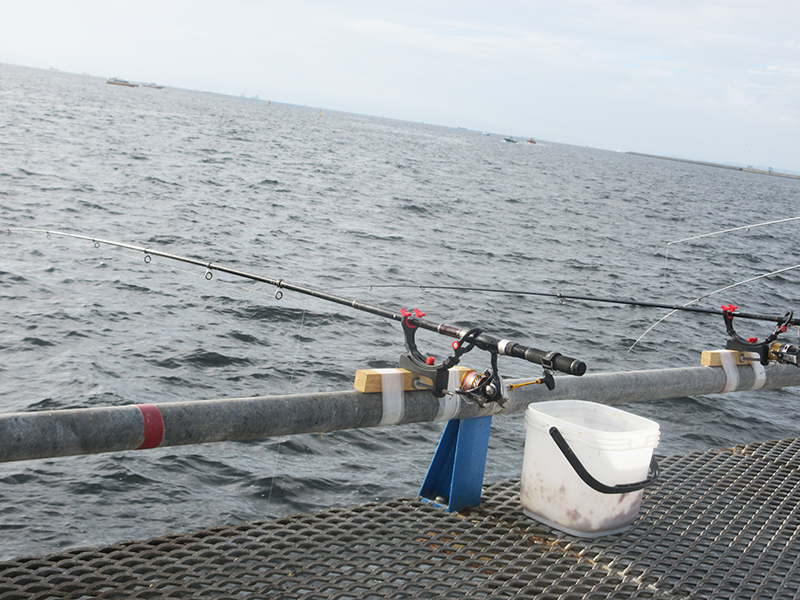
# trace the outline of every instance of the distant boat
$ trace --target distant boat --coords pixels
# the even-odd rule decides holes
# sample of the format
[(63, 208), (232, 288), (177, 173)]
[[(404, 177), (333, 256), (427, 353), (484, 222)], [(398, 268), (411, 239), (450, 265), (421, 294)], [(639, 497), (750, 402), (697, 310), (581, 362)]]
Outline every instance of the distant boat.
[(536, 144), (536, 142), (533, 138), (529, 138), (527, 141), (527, 143), (532, 144)]
[(138, 87), (138, 84), (132, 83), (128, 81), (117, 78), (109, 78), (107, 81), (108, 84), (118, 85), (128, 87)]
[(144, 87), (156, 89), (163, 89), (164, 87), (151, 82), (152, 83), (143, 83), (142, 86)]
[(516, 140), (509, 136), (504, 138), (504, 142), (516, 143)]

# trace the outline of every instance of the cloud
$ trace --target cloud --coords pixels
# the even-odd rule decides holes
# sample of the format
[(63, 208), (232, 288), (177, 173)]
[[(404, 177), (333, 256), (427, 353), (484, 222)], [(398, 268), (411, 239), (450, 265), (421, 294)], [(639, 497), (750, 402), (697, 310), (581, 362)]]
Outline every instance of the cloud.
[(382, 45), (397, 44), (421, 50), (445, 53), (471, 58), (489, 59), (515, 52), (529, 52), (533, 49), (546, 49), (550, 54), (567, 45), (565, 40), (536, 31), (513, 30), (500, 32), (489, 29), (480, 29), (474, 24), (451, 22), (438, 23), (432, 28), (413, 27), (400, 23), (381, 20), (356, 18), (343, 20), (338, 25), (345, 30), (367, 38)]
[(790, 67), (784, 66), (768, 65), (764, 71), (753, 71), (753, 73), (762, 74), (784, 76), (798, 78), (800, 78), (800, 67)]

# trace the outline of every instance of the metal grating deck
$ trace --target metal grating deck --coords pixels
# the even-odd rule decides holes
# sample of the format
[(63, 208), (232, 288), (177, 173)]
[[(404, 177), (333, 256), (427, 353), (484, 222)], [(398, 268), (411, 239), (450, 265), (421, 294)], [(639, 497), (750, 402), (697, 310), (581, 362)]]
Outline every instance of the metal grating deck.
[(56, 555), (18, 559), (0, 564), (0, 600), (42, 599), (267, 598), (319, 599), (488, 598), (589, 599), (624, 598), (751, 598), (788, 599), (800, 596), (800, 510), (800, 439), (763, 443), (663, 459), (660, 483), (645, 493), (641, 516), (627, 533), (594, 540), (580, 540), (534, 523), (522, 514), (518, 500), (519, 483), (513, 480), (485, 487), (482, 507), (453, 515), (412, 498), (229, 527), (217, 527), (194, 533), (160, 537), (142, 542), (125, 542), (99, 549), (77, 549)]

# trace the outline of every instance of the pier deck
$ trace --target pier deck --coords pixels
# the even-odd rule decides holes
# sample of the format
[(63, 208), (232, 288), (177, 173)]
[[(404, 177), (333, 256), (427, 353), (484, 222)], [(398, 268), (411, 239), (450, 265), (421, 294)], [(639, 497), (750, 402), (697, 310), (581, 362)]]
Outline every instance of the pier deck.
[(330, 599), (414, 598), (527, 598), (550, 599), (661, 598), (796, 598), (800, 585), (800, 439), (755, 444), (662, 459), (662, 478), (645, 493), (640, 517), (626, 533), (587, 541), (560, 533), (529, 520), (520, 510), (517, 480), (486, 486), (480, 508), (452, 514), (412, 498), (220, 528), (95, 548), (78, 549), (43, 557), (20, 558), (0, 564), (0, 600), (40, 599), (265, 598)]

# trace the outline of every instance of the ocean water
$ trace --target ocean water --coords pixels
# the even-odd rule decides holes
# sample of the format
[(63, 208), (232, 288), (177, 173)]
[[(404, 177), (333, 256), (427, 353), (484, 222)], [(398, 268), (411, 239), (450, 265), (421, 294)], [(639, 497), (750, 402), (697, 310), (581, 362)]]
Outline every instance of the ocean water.
[[(668, 245), (672, 240), (799, 215), (800, 181), (547, 142), (523, 143), (533, 132), (478, 132), (179, 89), (123, 88), (96, 77), (0, 65), (0, 409), (2, 413), (350, 389), (356, 369), (394, 366), (404, 346), (397, 323), (288, 292), (279, 301), (271, 287), (219, 274), (208, 282), (201, 268), (157, 258), (145, 265), (140, 253), (53, 236), (8, 231), (19, 227), (56, 230), (141, 245), (325, 290), (387, 308), (420, 308), (434, 321), (467, 326), (585, 360), (591, 372), (698, 365), (702, 350), (725, 346), (722, 318), (684, 313), (671, 317), (629, 348), (666, 311), (496, 293), (436, 291), (429, 286), (454, 285), (683, 303), (740, 281), (798, 264), (795, 221)], [(441, 432), (441, 425), (419, 425), (273, 439), (0, 464), (0, 558), (37, 554), (416, 494)], [(661, 456), (800, 435), (799, 391), (787, 389), (625, 404), (621, 407), (661, 423)], [(739, 305), (743, 310), (779, 315), (799, 307), (800, 270), (747, 283), (702, 301), (699, 306)], [(494, 419), (485, 481), (519, 477), (524, 439), (522, 414)], [(539, 376), (536, 366), (502, 356), (499, 369), (505, 378)], [(450, 340), (422, 333), (420, 343), (428, 353), (446, 354)], [(769, 323), (740, 323), (744, 335), (767, 335)], [(489, 358), (474, 351), (463, 363), (484, 370)], [(519, 134), (517, 144), (502, 141), (506, 134)]]

